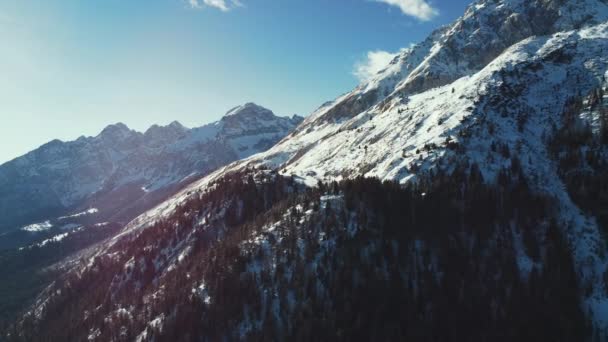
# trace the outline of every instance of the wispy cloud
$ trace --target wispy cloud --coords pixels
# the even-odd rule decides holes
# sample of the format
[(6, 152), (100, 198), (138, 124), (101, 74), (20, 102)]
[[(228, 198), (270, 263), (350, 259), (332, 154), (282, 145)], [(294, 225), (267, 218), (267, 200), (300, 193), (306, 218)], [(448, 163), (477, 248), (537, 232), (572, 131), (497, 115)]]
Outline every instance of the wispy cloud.
[(431, 20), (439, 14), (439, 11), (424, 0), (374, 0), (376, 1), (388, 4), (397, 7), (406, 15), (412, 16), (420, 20), (425, 21)]
[(392, 53), (387, 51), (377, 50), (368, 52), (365, 59), (356, 63), (353, 70), (353, 75), (359, 79), (362, 82), (368, 81), (380, 71), (386, 68), (389, 64), (399, 53)]
[(218, 9), (224, 12), (226, 12), (234, 8), (238, 7), (242, 7), (244, 5), (238, 0), (188, 0), (189, 5), (193, 8), (199, 9), (205, 7), (210, 7)]

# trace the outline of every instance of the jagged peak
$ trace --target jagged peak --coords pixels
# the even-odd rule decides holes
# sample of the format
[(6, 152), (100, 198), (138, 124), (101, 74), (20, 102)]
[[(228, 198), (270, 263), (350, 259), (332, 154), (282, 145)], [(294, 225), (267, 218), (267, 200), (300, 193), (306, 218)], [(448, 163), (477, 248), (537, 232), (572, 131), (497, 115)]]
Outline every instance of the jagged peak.
[(165, 126), (153, 125), (147, 129), (144, 135), (147, 144), (154, 145), (164, 144), (178, 139), (183, 136), (187, 133), (189, 129), (177, 121), (174, 121), (169, 124)]
[(132, 135), (136, 132), (132, 130), (126, 125), (124, 123), (118, 122), (119, 123), (109, 125), (103, 129), (97, 137), (100, 138), (123, 139)]
[(125, 124), (121, 122), (118, 122), (118, 123), (107, 125), (102, 132), (103, 133), (104, 131), (115, 130), (130, 131), (129, 127)]
[(121, 122), (117, 122), (117, 123), (106, 126), (101, 132), (101, 134), (112, 132), (126, 131), (126, 132), (130, 131), (129, 127), (123, 123)]
[(153, 135), (165, 132), (181, 133), (186, 131), (189, 129), (188, 128), (184, 126), (178, 121), (174, 121), (169, 124), (165, 126), (162, 126), (155, 124), (149, 127), (144, 134), (148, 136), (152, 134)]

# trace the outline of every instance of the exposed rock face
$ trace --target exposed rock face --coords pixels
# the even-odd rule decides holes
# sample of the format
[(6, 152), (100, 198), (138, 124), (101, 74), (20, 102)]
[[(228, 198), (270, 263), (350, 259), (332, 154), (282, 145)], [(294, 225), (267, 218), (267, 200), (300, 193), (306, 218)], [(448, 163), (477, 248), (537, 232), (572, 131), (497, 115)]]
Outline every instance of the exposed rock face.
[(230, 162), (266, 150), (285, 136), (303, 119), (296, 116), (292, 118), (277, 117), (268, 109), (250, 103), (232, 110), (218, 122), (189, 130), (177, 121), (165, 126), (153, 125), (144, 134), (132, 130), (122, 123), (107, 126), (97, 137), (83, 137), (71, 142), (52, 141), (25, 155), (0, 166), (0, 230), (14, 229), (24, 225), (90, 207), (98, 208), (103, 218), (126, 220), (156, 202), (182, 184)]

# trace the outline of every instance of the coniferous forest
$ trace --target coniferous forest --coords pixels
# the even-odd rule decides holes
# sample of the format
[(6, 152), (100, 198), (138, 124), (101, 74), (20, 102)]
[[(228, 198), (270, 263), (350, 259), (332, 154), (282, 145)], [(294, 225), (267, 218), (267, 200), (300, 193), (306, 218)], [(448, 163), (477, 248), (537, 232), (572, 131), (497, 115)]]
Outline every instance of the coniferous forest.
[[(92, 333), (104, 340), (132, 340), (143, 330), (148, 339), (185, 341), (216, 340), (395, 340), (448, 341), (455, 336), (468, 336), (470, 341), (573, 341), (593, 337), (594, 332), (580, 307), (578, 286), (569, 248), (556, 221), (547, 220), (554, 209), (551, 199), (532, 194), (516, 163), (501, 172), (496, 186), (486, 185), (477, 165), (463, 165), (451, 175), (437, 173), (409, 186), (365, 178), (322, 184), (312, 190), (267, 170), (255, 170), (222, 178), (212, 190), (179, 207), (171, 217), (161, 221), (126, 243), (114, 246), (116, 258), (97, 257), (83, 273), (69, 273), (58, 282), (39, 323), (26, 316), (19, 330), (28, 334), (11, 334), (15, 341), (55, 340), (80, 341)], [(163, 266), (174, 243), (185, 240), (192, 242), (188, 258), (172, 267)], [(120, 269), (126, 258), (131, 258), (129, 269)]]

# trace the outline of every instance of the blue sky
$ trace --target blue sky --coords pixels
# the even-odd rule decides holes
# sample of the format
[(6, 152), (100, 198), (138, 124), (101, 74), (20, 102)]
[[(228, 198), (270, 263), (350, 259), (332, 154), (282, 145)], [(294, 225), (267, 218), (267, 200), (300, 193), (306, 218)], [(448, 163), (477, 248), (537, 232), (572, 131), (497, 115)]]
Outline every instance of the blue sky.
[(149, 0), (36, 0), (0, 1), (0, 117), (0, 163), (18, 156), (52, 139), (72, 140), (81, 135), (95, 135), (109, 123), (123, 122), (132, 128), (143, 131), (153, 123), (166, 124), (176, 119), (192, 128), (218, 119), (231, 107), (251, 101), (267, 107), (281, 115), (308, 114), (322, 103), (352, 89), (362, 78), (399, 49), (420, 41), (434, 29), (462, 15), (469, 0)]

